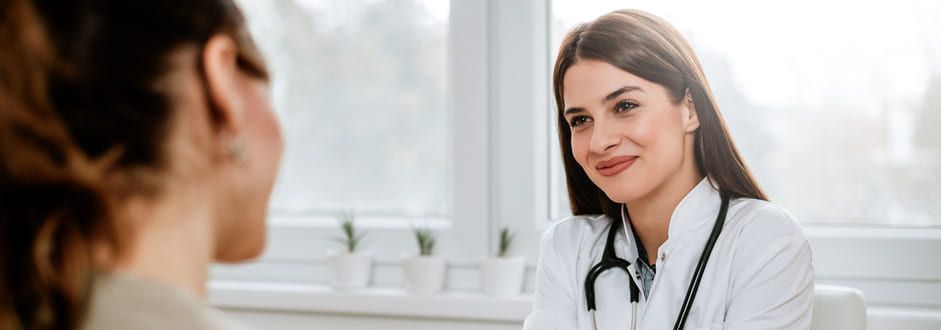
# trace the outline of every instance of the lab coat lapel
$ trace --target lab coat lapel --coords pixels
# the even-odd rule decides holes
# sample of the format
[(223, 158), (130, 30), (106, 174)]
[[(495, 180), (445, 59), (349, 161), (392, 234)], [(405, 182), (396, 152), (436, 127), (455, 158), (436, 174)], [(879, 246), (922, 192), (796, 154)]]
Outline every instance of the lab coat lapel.
[[(672, 327), (678, 315), (695, 268), (713, 225), (721, 203), (721, 196), (712, 186), (708, 179), (704, 178), (677, 206), (671, 217), (667, 240), (658, 250), (657, 273), (651, 291), (651, 298), (647, 303), (639, 323), (639, 328), (663, 328)], [(696, 314), (695, 302), (690, 315)], [(702, 286), (709, 286), (703, 282), (700, 291), (704, 290)], [(697, 293), (697, 301), (702, 299)]]

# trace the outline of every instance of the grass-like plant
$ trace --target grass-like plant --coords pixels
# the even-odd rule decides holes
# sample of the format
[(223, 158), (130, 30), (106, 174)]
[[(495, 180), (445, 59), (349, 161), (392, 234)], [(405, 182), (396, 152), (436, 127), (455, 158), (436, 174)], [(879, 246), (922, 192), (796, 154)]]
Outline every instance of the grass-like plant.
[(508, 251), (512, 244), (514, 237), (514, 235), (509, 228), (505, 227), (501, 229), (499, 237), (499, 244), (498, 248), (497, 257), (506, 257)]
[(339, 220), (340, 228), (343, 234), (343, 237), (335, 237), (334, 240), (344, 245), (349, 254), (355, 253), (360, 243), (365, 236), (367, 232), (358, 232), (353, 222), (354, 218), (352, 212), (346, 211), (348, 212), (342, 212), (339, 216)]
[(436, 238), (434, 234), (430, 229), (424, 228), (413, 228), (413, 230), (417, 243), (419, 247), (419, 251), (421, 256), (429, 256), (433, 254), (433, 250), (435, 245)]

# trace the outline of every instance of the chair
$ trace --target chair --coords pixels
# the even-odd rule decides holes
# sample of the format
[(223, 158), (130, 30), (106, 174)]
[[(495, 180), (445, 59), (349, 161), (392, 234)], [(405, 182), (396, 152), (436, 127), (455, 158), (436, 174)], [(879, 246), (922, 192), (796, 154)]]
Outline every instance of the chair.
[(817, 285), (815, 288), (815, 303), (813, 312), (811, 329), (818, 330), (867, 330), (867, 321), (866, 306), (862, 292), (858, 289), (847, 287), (827, 285)]

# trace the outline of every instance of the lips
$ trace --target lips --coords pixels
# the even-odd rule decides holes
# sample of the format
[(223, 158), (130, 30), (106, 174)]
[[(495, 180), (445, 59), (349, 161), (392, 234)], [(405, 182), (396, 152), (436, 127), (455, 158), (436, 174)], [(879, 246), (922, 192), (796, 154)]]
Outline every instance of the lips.
[(603, 161), (599, 162), (596, 166), (596, 168), (602, 176), (611, 176), (616, 175), (622, 172), (631, 166), (635, 161), (639, 157), (635, 156), (619, 156)]

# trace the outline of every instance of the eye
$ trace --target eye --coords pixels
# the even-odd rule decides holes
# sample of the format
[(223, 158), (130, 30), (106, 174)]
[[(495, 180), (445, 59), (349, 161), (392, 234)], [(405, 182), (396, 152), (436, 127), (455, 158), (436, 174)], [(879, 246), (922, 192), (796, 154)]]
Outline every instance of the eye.
[(615, 106), (614, 110), (616, 113), (621, 112), (625, 112), (633, 109), (637, 107), (639, 105), (638, 104), (632, 101), (622, 100), (624, 101), (619, 101)]
[(576, 116), (572, 118), (569, 122), (569, 126), (572, 128), (576, 128), (581, 126), (590, 121), (591, 119), (587, 116), (579, 115), (581, 116)]

